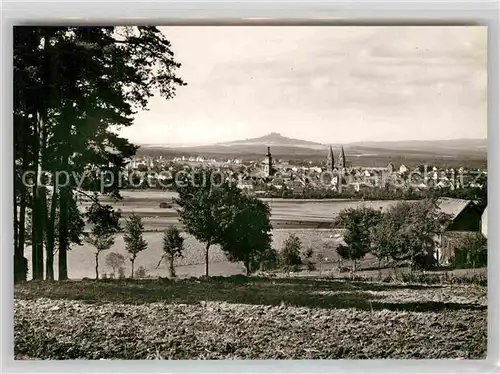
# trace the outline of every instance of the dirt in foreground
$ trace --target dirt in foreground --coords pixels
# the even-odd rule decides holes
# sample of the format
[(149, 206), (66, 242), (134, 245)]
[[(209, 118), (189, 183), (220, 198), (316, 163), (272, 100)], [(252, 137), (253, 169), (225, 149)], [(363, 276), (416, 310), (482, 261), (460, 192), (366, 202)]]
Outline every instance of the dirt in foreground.
[(271, 279), (238, 277), (225, 279), (170, 281), (59, 282), (29, 283), (15, 288), (15, 352), (17, 358), (62, 359), (343, 359), (394, 358), (434, 359), (445, 358), (480, 359), (486, 357), (487, 329), (486, 288), (476, 286), (429, 286), (293, 279)]

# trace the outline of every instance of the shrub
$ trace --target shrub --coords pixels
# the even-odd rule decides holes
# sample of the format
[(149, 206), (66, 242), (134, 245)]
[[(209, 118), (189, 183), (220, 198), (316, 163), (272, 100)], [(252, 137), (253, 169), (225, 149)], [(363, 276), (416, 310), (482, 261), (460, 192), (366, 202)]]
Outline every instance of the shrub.
[(263, 271), (267, 271), (276, 269), (278, 265), (278, 254), (276, 250), (270, 247), (269, 247), (262, 253), (262, 257), (260, 259), (260, 270)]
[(487, 239), (480, 233), (475, 233), (464, 238), (461, 245), (455, 250), (455, 257), (454, 261), (455, 267), (460, 268), (466, 268), (471, 267), (473, 268), (486, 266), (487, 262)]
[(297, 271), (302, 264), (302, 260), (300, 254), (302, 244), (300, 240), (296, 235), (290, 234), (284, 243), (283, 248), (279, 255), (279, 264), (282, 269), (290, 271)]
[(146, 278), (147, 276), (147, 270), (142, 266), (141, 266), (136, 270), (135, 275), (139, 278)]
[(122, 266), (121, 265), (118, 269), (118, 279), (124, 279), (126, 278), (125, 271), (124, 267)]
[(311, 259), (314, 253), (312, 248), (310, 247), (308, 247), (304, 252), (304, 260), (303, 262), (306, 267), (307, 270), (311, 271), (316, 270), (316, 266), (315, 265), (312, 261)]
[(110, 276), (112, 275), (114, 279), (116, 272), (116, 271), (125, 264), (125, 258), (122, 254), (114, 252), (107, 254), (105, 261), (107, 266), (111, 268), (112, 270), (112, 274), (111, 272)]
[(349, 272), (352, 270), (350, 267), (344, 266), (339, 266), (339, 268), (338, 268), (340, 273), (344, 273)]

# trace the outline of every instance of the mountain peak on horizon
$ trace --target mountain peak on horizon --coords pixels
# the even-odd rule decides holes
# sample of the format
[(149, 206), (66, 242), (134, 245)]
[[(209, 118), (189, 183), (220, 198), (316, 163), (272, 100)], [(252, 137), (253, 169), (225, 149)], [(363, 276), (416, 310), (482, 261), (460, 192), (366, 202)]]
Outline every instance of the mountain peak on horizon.
[(280, 133), (276, 132), (271, 132), (263, 136), (241, 140), (230, 141), (228, 142), (218, 143), (218, 145), (234, 146), (239, 145), (250, 145), (283, 146), (288, 146), (311, 147), (323, 147), (324, 145), (320, 143), (298, 139), (284, 136)]

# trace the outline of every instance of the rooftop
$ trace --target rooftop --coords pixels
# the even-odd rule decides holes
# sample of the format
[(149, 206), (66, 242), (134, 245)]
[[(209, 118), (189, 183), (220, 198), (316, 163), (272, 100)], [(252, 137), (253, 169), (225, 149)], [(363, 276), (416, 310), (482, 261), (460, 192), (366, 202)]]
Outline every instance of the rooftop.
[(452, 220), (455, 220), (458, 216), (471, 202), (471, 200), (468, 200), (453, 198), (442, 197), (442, 198), (437, 199), (437, 203), (440, 208), (443, 212), (452, 216)]

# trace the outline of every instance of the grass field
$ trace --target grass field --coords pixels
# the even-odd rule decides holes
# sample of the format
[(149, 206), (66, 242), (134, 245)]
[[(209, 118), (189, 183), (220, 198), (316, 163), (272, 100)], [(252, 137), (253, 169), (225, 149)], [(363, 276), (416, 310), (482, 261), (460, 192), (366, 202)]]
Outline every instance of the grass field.
[[(312, 247), (315, 261), (319, 256), (328, 263), (325, 268), (332, 268), (331, 262), (338, 260), (335, 251), (336, 241), (330, 237), (339, 230), (315, 229), (319, 227), (328, 227), (334, 218), (341, 210), (351, 206), (363, 204), (377, 208), (385, 209), (396, 202), (392, 201), (372, 201), (320, 200), (266, 199), (271, 208), (273, 229), (273, 248), (280, 250), (283, 242), (290, 233), (297, 235), (302, 241), (304, 250)], [(162, 232), (169, 225), (180, 226), (175, 207), (164, 209), (158, 207), (162, 201), (171, 203), (176, 194), (172, 192), (153, 190), (121, 190), (123, 199), (117, 202), (113, 202), (103, 195), (102, 200), (121, 210), (124, 217), (134, 212), (142, 217), (145, 229), (144, 236), (148, 243), (148, 249), (138, 256), (135, 267), (143, 266), (150, 276), (167, 276), (166, 266), (156, 268), (162, 254)], [(73, 245), (68, 255), (68, 274), (71, 280), (95, 276), (94, 248), (85, 243), (81, 246)], [(204, 274), (204, 245), (191, 236), (184, 233), (186, 240), (186, 249), (184, 258), (179, 261), (177, 272), (180, 277), (198, 276)], [(211, 275), (230, 275), (244, 273), (243, 265), (228, 262), (218, 246), (213, 246), (210, 251)], [(126, 255), (122, 234), (118, 234), (114, 246), (100, 255), (101, 273), (111, 271), (106, 267), (104, 259), (107, 253), (116, 252)], [(82, 200), (80, 209), (85, 210), (90, 202)], [(24, 253), (29, 259), (32, 253), (29, 246)], [(130, 274), (130, 262), (126, 262), (126, 274)], [(54, 259), (57, 278), (57, 254)]]
[[(279, 229), (273, 231), (273, 248), (280, 249), (285, 239), (292, 233), (298, 236), (302, 242), (304, 249), (312, 248), (315, 253), (316, 259), (318, 254), (330, 261), (337, 258), (335, 251), (336, 239), (330, 237), (334, 232), (333, 230)], [(204, 274), (204, 244), (198, 241), (190, 235), (183, 233), (185, 240), (185, 256), (177, 262), (177, 275), (181, 277), (199, 276)], [(135, 269), (142, 265), (151, 276), (160, 276), (164, 277), (168, 275), (167, 267), (163, 263), (157, 270), (156, 268), (162, 255), (162, 232), (147, 232), (143, 234), (148, 244), (148, 248), (139, 254), (136, 261)], [(70, 279), (80, 279), (86, 277), (95, 278), (95, 267), (94, 248), (86, 243), (81, 246), (73, 246), (72, 250), (68, 252), (68, 275)], [(242, 264), (229, 263), (218, 245), (211, 246), (209, 255), (211, 275), (231, 275), (244, 273), (244, 268)], [(101, 274), (104, 272), (108, 273), (112, 270), (105, 265), (105, 257), (108, 253), (116, 252), (128, 257), (123, 239), (123, 234), (118, 234), (113, 246), (110, 250), (100, 253)], [(125, 263), (126, 274), (130, 276), (131, 265), (129, 261)], [(29, 247), (25, 254), (29, 259), (31, 255)], [(57, 254), (55, 260), (55, 269), (57, 277)]]
[(22, 359), (371, 359), (375, 358), (436, 359), (485, 359), (487, 342), (486, 288), (477, 286), (429, 286), (340, 281), (321, 279), (277, 279), (236, 277), (178, 281), (156, 280), (29, 282), (15, 287), (14, 344), (16, 357)]
[[(298, 236), (302, 242), (304, 251), (310, 247), (313, 251), (313, 259), (320, 270), (328, 272), (335, 268), (338, 256), (335, 250), (339, 240), (331, 237), (343, 231), (323, 228), (329, 227), (334, 217), (343, 209), (363, 204), (378, 209), (386, 209), (397, 201), (310, 200), (280, 199), (265, 199), (271, 208), (273, 247), (280, 250), (285, 239), (292, 233)], [(124, 216), (134, 213), (142, 217), (145, 229), (144, 237), (149, 247), (137, 257), (135, 268), (144, 267), (150, 277), (167, 276), (167, 267), (163, 264), (157, 268), (162, 252), (162, 232), (169, 225), (175, 225), (183, 229), (178, 220), (175, 207), (165, 209), (159, 208), (161, 202), (171, 203), (176, 194), (172, 192), (155, 190), (121, 190), (123, 199), (115, 203), (103, 195), (102, 200), (121, 210)], [(68, 254), (68, 275), (70, 279), (95, 278), (95, 263), (94, 248), (85, 243), (81, 246), (73, 245)], [(193, 237), (184, 233), (186, 240), (184, 257), (177, 262), (177, 276), (182, 277), (200, 276), (204, 274), (204, 244), (199, 242)], [(245, 273), (243, 264), (228, 262), (219, 247), (215, 245), (211, 247), (209, 256), (210, 262), (210, 275), (225, 276)], [(106, 266), (105, 257), (108, 253), (117, 252), (127, 256), (122, 234), (118, 234), (112, 248), (100, 255), (100, 273), (110, 273), (111, 269)], [(361, 262), (361, 267), (375, 267), (375, 261), (369, 256)], [(131, 265), (128, 260), (125, 265), (125, 274), (130, 275)], [(90, 202), (81, 200), (81, 209), (85, 210)], [(31, 247), (25, 249), (25, 256), (31, 259)], [(55, 274), (57, 279), (57, 269), (58, 257), (56, 253), (55, 260)], [(28, 273), (28, 280), (32, 276)], [(367, 276), (374, 276), (370, 272)]]

